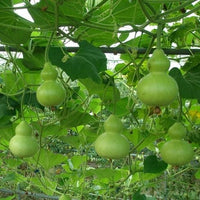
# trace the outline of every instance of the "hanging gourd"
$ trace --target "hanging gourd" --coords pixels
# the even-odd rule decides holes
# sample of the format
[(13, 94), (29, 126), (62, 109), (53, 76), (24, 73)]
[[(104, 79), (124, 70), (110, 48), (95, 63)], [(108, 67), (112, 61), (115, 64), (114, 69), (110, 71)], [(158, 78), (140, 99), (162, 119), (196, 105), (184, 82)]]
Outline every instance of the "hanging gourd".
[(126, 157), (128, 154), (130, 149), (130, 145), (129, 142), (125, 136), (121, 134), (123, 130), (123, 125), (121, 121), (118, 117), (114, 115), (110, 115), (106, 121), (104, 122), (104, 126), (105, 132), (99, 136), (98, 137), (95, 142), (94, 147), (95, 145), (95, 149), (98, 155), (105, 158), (114, 159), (118, 159)]
[(171, 126), (168, 131), (169, 136), (172, 139), (163, 144), (160, 150), (160, 153), (163, 160), (167, 163), (172, 165), (176, 165), (178, 166), (183, 165), (188, 163), (192, 160), (194, 153), (193, 149), (191, 145), (191, 144), (184, 140), (184, 139), (186, 135), (186, 130), (184, 126), (179, 122), (177, 122)]
[(43, 69), (41, 73), (41, 77), (44, 81), (38, 88), (36, 92), (36, 96), (39, 103), (44, 106), (53, 106), (60, 105), (64, 100), (66, 96), (66, 92), (62, 85), (56, 81), (58, 74), (57, 69), (56, 71), (55, 66), (48, 62), (46, 62)]
[(151, 57), (148, 62), (148, 68), (150, 73), (142, 78), (138, 83), (137, 88), (137, 95), (140, 100), (145, 104), (151, 106), (164, 106), (168, 105), (174, 101), (178, 96), (178, 86), (175, 80), (170, 76), (167, 73), (170, 66), (170, 62), (166, 55), (164, 53), (162, 49), (155, 49)]
[(20, 124), (17, 125), (15, 129), (15, 136), (12, 137), (9, 143), (9, 148), (13, 155), (21, 158), (30, 157), (37, 153), (38, 149), (39, 151), (39, 146), (37, 141), (32, 135), (32, 129), (28, 124), (27, 122), (23, 121), (21, 121)]

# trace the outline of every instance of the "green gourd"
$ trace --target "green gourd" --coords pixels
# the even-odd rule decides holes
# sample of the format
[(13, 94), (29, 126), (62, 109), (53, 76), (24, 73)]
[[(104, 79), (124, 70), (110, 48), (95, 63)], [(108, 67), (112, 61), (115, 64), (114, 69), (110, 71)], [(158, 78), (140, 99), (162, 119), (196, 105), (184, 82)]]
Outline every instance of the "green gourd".
[(186, 137), (186, 133), (187, 133), (186, 129), (181, 122), (175, 122), (168, 130), (168, 135), (173, 139), (184, 139)]
[(32, 157), (35, 153), (36, 154), (39, 149), (39, 146), (37, 141), (32, 135), (32, 129), (26, 121), (21, 121), (20, 124), (17, 125), (15, 129), (15, 136), (12, 137), (9, 143), (9, 148), (11, 152), (12, 152), (14, 156), (22, 158), (28, 157)]
[(164, 53), (162, 49), (155, 49), (153, 53), (151, 58), (149, 59), (148, 64), (148, 68), (150, 73), (142, 78), (138, 83), (137, 88), (137, 95), (140, 100), (145, 104), (151, 106), (164, 106), (168, 105), (174, 101), (178, 96), (178, 86), (175, 80), (170, 76), (167, 73), (170, 66), (170, 62), (166, 55)]
[(178, 166), (183, 165), (189, 163), (192, 159), (194, 155), (194, 152), (192, 147), (191, 144), (184, 140), (184, 139), (186, 135), (186, 130), (184, 126), (179, 122), (175, 122), (168, 130), (168, 133), (171, 139), (162, 145), (160, 152), (162, 159), (167, 163), (172, 165), (176, 165)]
[(110, 159), (118, 159), (123, 158), (127, 156), (130, 150), (130, 146), (129, 142), (125, 136), (123, 135), (122, 134), (123, 129), (123, 125), (121, 121), (118, 117), (114, 115), (110, 115), (106, 121), (104, 122), (104, 126), (105, 132), (99, 136), (98, 137), (95, 142), (94, 146), (96, 151), (99, 156)]
[(56, 70), (55, 66), (48, 62), (46, 63), (45, 63), (44, 67), (41, 73), (41, 77), (44, 81), (38, 88), (36, 92), (36, 96), (39, 103), (44, 106), (56, 106), (62, 104), (66, 96), (66, 92), (62, 85), (56, 81), (58, 74), (57, 70)]

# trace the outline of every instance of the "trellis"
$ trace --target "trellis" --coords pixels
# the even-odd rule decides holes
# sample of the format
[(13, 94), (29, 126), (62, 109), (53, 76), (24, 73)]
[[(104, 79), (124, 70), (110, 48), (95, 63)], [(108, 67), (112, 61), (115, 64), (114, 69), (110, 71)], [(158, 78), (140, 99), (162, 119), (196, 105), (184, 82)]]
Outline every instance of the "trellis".
[[(138, 54), (144, 54), (147, 52), (147, 48), (138, 48), (132, 47), (134, 48), (128, 48), (126, 49), (122, 47), (100, 47), (101, 51), (105, 53), (120, 54), (127, 53), (127, 51), (132, 52), (134, 51), (135, 52)], [(177, 49), (163, 48), (163, 51), (168, 55), (189, 55), (197, 53), (200, 53), (200, 48), (182, 49)], [(79, 47), (76, 47), (70, 46), (68, 47), (62, 47), (69, 52), (77, 52), (79, 49)], [(8, 47), (7, 50), (16, 52), (20, 51), (19, 52), (21, 51), (16, 48), (10, 47)], [(4, 46), (0, 46), (0, 51), (6, 51), (6, 49)], [(156, 48), (152, 48), (150, 51), (151, 54), (155, 49)], [(59, 48), (61, 47), (56, 47), (54, 46), (50, 48)]]

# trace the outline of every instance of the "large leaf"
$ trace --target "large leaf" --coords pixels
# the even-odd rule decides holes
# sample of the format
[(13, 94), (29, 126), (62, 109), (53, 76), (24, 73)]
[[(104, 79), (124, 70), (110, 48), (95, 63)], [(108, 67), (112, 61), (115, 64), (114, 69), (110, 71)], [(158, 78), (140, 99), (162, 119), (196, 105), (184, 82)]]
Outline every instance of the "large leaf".
[(147, 157), (144, 160), (144, 173), (159, 173), (163, 171), (167, 168), (168, 165), (163, 161), (158, 159), (155, 155), (151, 155)]
[[(11, 123), (8, 125), (6, 125), (2, 126), (1, 124), (0, 129), (0, 133), (1, 143), (4, 138), (7, 142), (8, 141), (12, 138), (10, 137), (13, 137), (15, 133), (15, 131)], [(2, 144), (1, 149), (5, 149), (6, 148), (7, 150), (7, 146), (3, 146)]]
[(125, 115), (130, 113), (129, 107), (128, 107), (130, 103), (130, 99), (129, 101), (128, 97), (123, 97), (125, 98), (119, 99), (119, 101), (112, 103), (114, 104), (109, 104), (106, 108), (111, 112), (113, 112), (114, 109), (116, 115), (121, 116), (125, 116)]
[[(82, 40), (86, 40), (93, 43), (95, 45), (102, 46), (100, 45), (105, 45), (109, 46), (113, 44), (118, 42), (117, 36), (117, 32), (120, 27), (126, 25), (136, 24), (141, 24), (145, 22), (145, 18), (137, 1), (133, 1), (131, 2), (127, 0), (128, 1), (120, 0), (116, 0), (112, 1), (108, 1), (102, 5), (97, 8), (99, 9), (95, 9), (91, 13), (89, 9), (89, 13), (87, 16), (88, 23), (83, 23), (83, 26), (79, 27), (75, 32), (74, 36)], [(120, 38), (121, 42), (122, 41), (129, 35), (126, 34), (125, 38)]]
[[(130, 40), (129, 40), (126, 42), (124, 44), (131, 48), (136, 48), (141, 47), (146, 48), (150, 45), (151, 41), (151, 37), (150, 36), (146, 34), (141, 34), (143, 35), (134, 38)], [(121, 56), (123, 57), (123, 53)], [(119, 46), (121, 46), (120, 44)]]
[(61, 125), (64, 127), (70, 128), (79, 126), (80, 125), (85, 125), (95, 121), (95, 118), (89, 114), (87, 113), (76, 110), (72, 111), (68, 110), (70, 111), (64, 116), (66, 117), (63, 117), (61, 121)]
[(81, 168), (81, 166), (86, 164), (87, 159), (85, 155), (80, 156), (82, 155), (76, 155), (74, 156), (69, 160), (71, 169), (73, 170), (77, 170)]
[(52, 180), (53, 179), (46, 176), (39, 177), (35, 176), (32, 176), (30, 182), (31, 180), (31, 182), (35, 189), (36, 187), (38, 191), (39, 190), (48, 195), (52, 195), (51, 196), (53, 195), (55, 190), (56, 190), (56, 187), (58, 183)]
[(102, 83), (97, 83), (92, 80), (88, 78), (86, 79), (80, 79), (80, 82), (85, 85), (90, 95), (97, 94), (101, 99), (104, 103), (115, 103), (120, 99), (120, 95), (119, 91), (114, 85), (110, 85)]
[(3, 81), (3, 86), (2, 90), (3, 92), (11, 95), (12, 94), (20, 91), (24, 87), (22, 78), (19, 73), (14, 73), (10, 70), (6, 70), (1, 74), (0, 75)]
[(50, 170), (49, 169), (66, 161), (67, 159), (67, 157), (63, 155), (59, 154), (56, 154), (50, 151), (43, 149), (41, 149), (39, 153), (35, 155), (36, 160), (37, 159), (39, 155), (39, 159), (38, 161), (41, 166), (46, 170)]
[(181, 68), (182, 70), (187, 71), (191, 70), (192, 68), (200, 66), (200, 54), (194, 54), (190, 56), (185, 63)]
[(44, 107), (40, 104), (39, 103), (36, 97), (36, 92), (31, 90), (27, 89), (23, 95), (17, 95), (16, 98), (17, 98), (19, 103), (23, 100), (23, 104), (26, 105), (36, 107), (43, 109)]
[(32, 23), (26, 20), (15, 13), (10, 9), (4, 9), (7, 7), (12, 7), (12, 5), (11, 1), (6, 0), (2, 0), (0, 3), (0, 41), (4, 43), (11, 44), (23, 44), (27, 42), (30, 37), (31, 31), (31, 25)]
[(136, 191), (138, 192), (134, 193), (133, 198), (132, 196), (132, 200), (146, 200), (147, 199), (145, 195), (140, 193), (140, 191)]
[(183, 76), (181, 72), (178, 68), (172, 68), (169, 73), (177, 82), (178, 84), (180, 96), (181, 98), (192, 99), (200, 99), (200, 72), (199, 70), (200, 66), (198, 66), (189, 71)]
[(144, 16), (142, 11), (138, 3), (138, 1), (134, 0), (133, 1), (115, 0), (114, 2), (113, 15), (118, 23), (127, 24), (132, 24), (130, 23), (137, 24), (141, 24), (145, 22), (145, 16)]
[[(103, 29), (93, 28), (84, 27), (82, 26), (75, 31), (75, 37), (76, 37), (82, 40), (86, 40), (96, 46), (100, 46), (105, 45), (109, 46), (115, 43), (117, 43), (117, 35), (114, 31), (114, 28), (112, 24), (110, 28), (109, 26), (109, 30), (106, 30), (106, 28)], [(110, 23), (113, 24), (113, 23), (114, 22)]]
[(90, 78), (96, 82), (100, 82), (99, 72), (106, 70), (106, 66), (107, 60), (105, 56), (102, 51), (98, 48), (97, 48), (85, 41), (81, 41), (79, 44), (80, 46), (79, 51), (75, 54), (76, 55), (71, 57), (65, 62), (62, 61), (64, 56), (63, 52), (61, 49), (57, 48), (50, 48), (49, 56), (52, 63), (63, 69), (70, 77), (73, 80), (84, 78)]
[(95, 169), (88, 169), (86, 172), (86, 176), (91, 177), (89, 176), (93, 176), (95, 178), (102, 179), (106, 178), (111, 180), (118, 181), (128, 175), (128, 171), (123, 169), (119, 169), (103, 168), (97, 168)]
[(190, 22), (184, 23), (174, 27), (172, 27), (172, 29), (176, 28), (177, 29), (173, 30), (169, 37), (169, 39), (172, 43), (173, 42), (177, 43), (178, 46), (182, 46), (191, 45), (193, 39), (193, 35), (190, 33), (195, 29), (196, 25), (196, 23), (197, 22), (189, 20), (191, 21)]
[[(85, 23), (76, 30), (74, 34), (75, 38), (79, 38), (79, 40), (86, 40), (97, 46), (105, 45), (109, 46), (114, 43), (118, 42), (117, 39), (116, 24), (113, 18), (110, 14), (110, 10), (111, 4), (110, 6), (110, 1), (108, 1), (96, 9), (93, 10), (93, 12), (87, 15), (87, 20), (91, 22), (88, 22), (92, 24), (94, 23), (95, 25), (91, 26)], [(100, 26), (96, 25), (97, 24), (100, 24)]]
[[(35, 47), (31, 52), (27, 51), (24, 51), (23, 54), (23, 60), (22, 58), (19, 62), (19, 59), (18, 60), (19, 67), (20, 66), (27, 68), (31, 70), (37, 70), (42, 69), (45, 61), (44, 59), (45, 57), (45, 48), (41, 47)], [(21, 61), (21, 64), (20, 62)]]
[[(60, 1), (60, 2), (56, 4), (55, 2), (50, 0), (45, 0), (47, 1), (41, 1), (38, 3), (34, 5), (27, 3), (28, 7), (28, 10), (34, 21), (36, 25), (42, 28), (55, 28), (55, 25), (61, 26), (68, 25), (77, 25), (81, 19), (84, 13), (84, 5), (85, 1), (83, 0), (76, 0)], [(57, 6), (58, 13), (55, 12)]]
[(12, 116), (16, 115), (16, 110), (19, 110), (20, 106), (20, 104), (16, 101), (11, 98), (7, 97), (3, 95), (1, 95), (0, 98), (0, 126), (3, 126), (12, 122), (10, 120)]

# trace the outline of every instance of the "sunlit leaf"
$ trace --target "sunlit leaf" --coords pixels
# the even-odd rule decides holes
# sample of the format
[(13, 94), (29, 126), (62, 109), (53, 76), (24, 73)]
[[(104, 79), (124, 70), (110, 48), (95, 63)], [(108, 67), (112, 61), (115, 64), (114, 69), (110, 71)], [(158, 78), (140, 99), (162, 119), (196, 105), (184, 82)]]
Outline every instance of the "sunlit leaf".
[(105, 56), (102, 51), (98, 48), (97, 48), (85, 41), (82, 41), (79, 43), (80, 47), (77, 53), (73, 56), (69, 58), (68, 58), (66, 62), (63, 62), (63, 58), (64, 56), (63, 51), (59, 48), (50, 48), (49, 56), (52, 63), (63, 69), (70, 77), (73, 80), (90, 77), (93, 81), (98, 82), (100, 81), (99, 72), (106, 70), (106, 64), (107, 60)]

